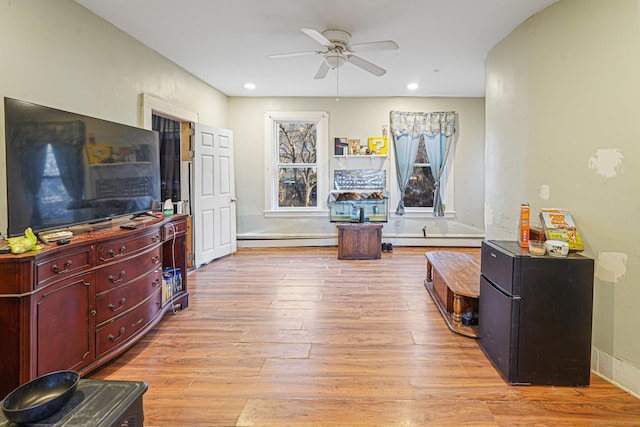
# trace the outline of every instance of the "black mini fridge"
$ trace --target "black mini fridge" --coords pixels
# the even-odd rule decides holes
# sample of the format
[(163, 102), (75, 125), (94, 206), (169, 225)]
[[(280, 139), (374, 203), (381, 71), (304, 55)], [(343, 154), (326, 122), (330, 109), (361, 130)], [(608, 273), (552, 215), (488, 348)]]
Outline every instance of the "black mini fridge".
[(586, 386), (590, 384), (590, 367), (594, 262), (590, 258), (571, 253), (568, 257), (532, 256), (515, 241), (483, 241), (482, 246), (478, 327), (480, 347), (505, 380), (510, 384), (533, 385)]

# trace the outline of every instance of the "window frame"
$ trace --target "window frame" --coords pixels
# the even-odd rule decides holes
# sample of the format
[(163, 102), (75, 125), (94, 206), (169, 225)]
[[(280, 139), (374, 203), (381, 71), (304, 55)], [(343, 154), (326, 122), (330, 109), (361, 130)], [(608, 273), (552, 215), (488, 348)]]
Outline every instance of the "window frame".
[[(327, 202), (328, 190), (328, 172), (329, 156), (328, 147), (329, 143), (328, 132), (328, 115), (327, 111), (279, 112), (272, 111), (265, 114), (265, 199), (264, 216), (269, 217), (281, 217), (326, 216), (328, 212)], [(316, 195), (317, 205), (313, 207), (281, 207), (278, 203), (278, 185), (279, 155), (278, 122), (295, 122), (293, 121), (308, 122), (316, 122), (316, 157), (317, 179)]]

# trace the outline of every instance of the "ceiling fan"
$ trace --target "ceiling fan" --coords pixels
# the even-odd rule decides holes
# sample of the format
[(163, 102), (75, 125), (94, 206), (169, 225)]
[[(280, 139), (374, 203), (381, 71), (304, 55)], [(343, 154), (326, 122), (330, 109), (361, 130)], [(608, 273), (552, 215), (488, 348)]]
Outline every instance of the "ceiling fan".
[(323, 55), (323, 60), (314, 77), (316, 79), (322, 79), (328, 74), (329, 70), (339, 68), (347, 62), (352, 64), (376, 76), (381, 76), (385, 74), (386, 70), (354, 54), (369, 51), (395, 50), (398, 49), (397, 43), (391, 40), (362, 43), (350, 45), (351, 34), (343, 30), (337, 29), (332, 29), (326, 30), (321, 33), (316, 30), (307, 28), (303, 28), (300, 30), (321, 44), (325, 50), (315, 51), (309, 51), (269, 55), (268, 58), (279, 58), (309, 55)]

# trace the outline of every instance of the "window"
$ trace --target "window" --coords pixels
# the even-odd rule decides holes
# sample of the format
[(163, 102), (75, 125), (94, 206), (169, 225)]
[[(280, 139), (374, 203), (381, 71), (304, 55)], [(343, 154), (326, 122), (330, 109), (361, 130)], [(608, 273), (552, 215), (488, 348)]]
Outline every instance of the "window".
[(317, 207), (317, 173), (318, 167), (316, 162), (317, 158), (316, 148), (317, 144), (317, 124), (312, 122), (277, 122), (278, 161), (277, 165), (278, 185), (278, 207)]
[(266, 114), (266, 136), (269, 148), (266, 167), (267, 175), (266, 182), (268, 195), (266, 199), (268, 202), (267, 211), (302, 215), (313, 212), (324, 211), (327, 192), (327, 180), (326, 173), (328, 165), (328, 139), (327, 135), (328, 115), (324, 112), (276, 112)]
[(413, 168), (413, 173), (409, 180), (408, 186), (405, 192), (404, 205), (408, 208), (418, 207), (423, 208), (433, 208), (435, 182), (432, 174), (424, 140), (420, 140), (419, 146), (415, 162)]
[[(424, 141), (420, 141), (412, 175), (405, 193), (404, 203), (408, 213), (413, 212), (433, 211), (435, 181), (431, 169), (431, 167)], [(455, 210), (453, 200), (453, 176), (454, 162), (453, 149), (450, 149), (449, 158), (446, 164), (444, 173), (441, 178), (441, 193), (443, 206), (448, 214), (452, 214)]]

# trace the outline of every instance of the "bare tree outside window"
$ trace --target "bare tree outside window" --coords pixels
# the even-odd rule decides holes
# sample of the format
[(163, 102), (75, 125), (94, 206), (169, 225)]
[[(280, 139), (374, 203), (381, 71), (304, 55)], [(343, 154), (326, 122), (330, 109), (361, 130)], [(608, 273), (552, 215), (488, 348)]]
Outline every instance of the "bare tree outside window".
[(408, 186), (405, 192), (404, 203), (405, 207), (433, 207), (434, 192), (435, 186), (435, 181), (433, 177), (424, 141), (420, 141), (417, 156), (413, 168), (413, 173), (410, 178)]
[(310, 122), (290, 121), (292, 122), (278, 122), (278, 153), (279, 158), (278, 169), (278, 207), (317, 207), (317, 128), (316, 123)]

